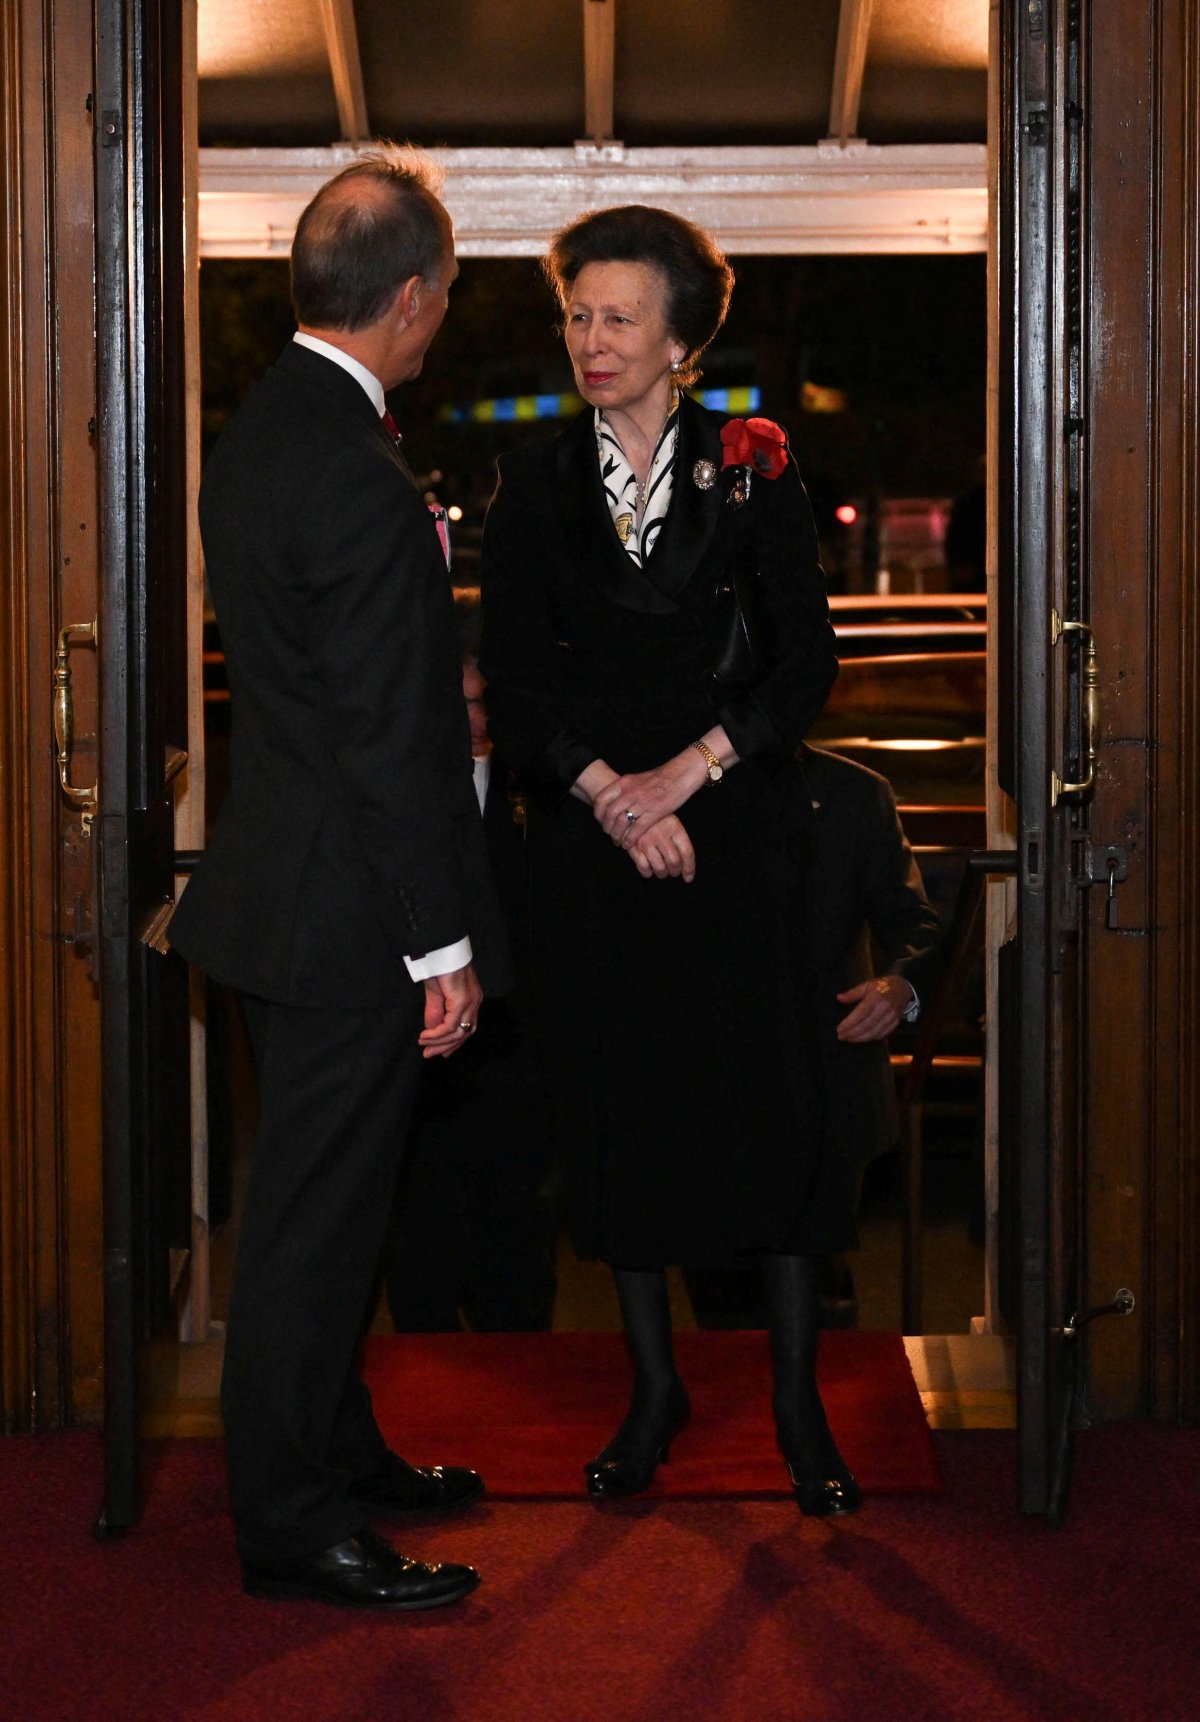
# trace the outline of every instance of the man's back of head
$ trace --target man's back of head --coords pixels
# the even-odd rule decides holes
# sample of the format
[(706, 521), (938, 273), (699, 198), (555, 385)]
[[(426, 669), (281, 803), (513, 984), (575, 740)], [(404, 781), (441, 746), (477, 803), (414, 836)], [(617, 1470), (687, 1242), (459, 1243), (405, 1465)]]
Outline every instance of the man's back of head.
[(431, 283), (442, 275), (453, 245), (449, 220), (439, 198), (443, 176), (436, 164), (418, 150), (385, 143), (361, 154), (319, 190), (299, 218), (291, 256), (291, 296), (297, 321), (302, 327), (351, 333), (372, 326), (391, 304), (401, 283), (416, 276)]

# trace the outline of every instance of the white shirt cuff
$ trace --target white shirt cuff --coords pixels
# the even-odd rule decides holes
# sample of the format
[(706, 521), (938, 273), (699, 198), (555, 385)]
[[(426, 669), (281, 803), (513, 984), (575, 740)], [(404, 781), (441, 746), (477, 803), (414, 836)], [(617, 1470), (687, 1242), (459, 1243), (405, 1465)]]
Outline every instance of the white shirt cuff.
[(452, 944), (416, 957), (405, 956), (404, 960), (410, 976), (416, 982), (455, 972), (469, 965), (473, 959), (473, 951), (469, 937), (465, 937)]
[(911, 996), (910, 1002), (901, 1013), (903, 1022), (914, 1025), (919, 1019), (921, 1014), (921, 1006), (918, 994), (912, 984), (903, 977), (896, 977), (902, 979), (909, 989)]

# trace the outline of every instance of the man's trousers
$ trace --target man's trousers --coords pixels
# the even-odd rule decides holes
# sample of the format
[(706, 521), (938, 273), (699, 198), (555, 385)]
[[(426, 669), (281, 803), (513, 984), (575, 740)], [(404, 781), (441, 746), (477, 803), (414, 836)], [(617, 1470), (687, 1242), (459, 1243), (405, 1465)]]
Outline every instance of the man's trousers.
[(355, 1363), (379, 1266), (421, 1063), (417, 1039), (422, 1023), (424, 990), (413, 983), (392, 1004), (361, 1010), (305, 1009), (244, 996), (242, 1000), (258, 1076), (260, 1117), (237, 1253), (222, 1385), (231, 1502), (240, 1553), (246, 1558), (268, 1559), (314, 1553), (360, 1532), (364, 1521), (351, 1487), (375, 1472), (386, 1450)]

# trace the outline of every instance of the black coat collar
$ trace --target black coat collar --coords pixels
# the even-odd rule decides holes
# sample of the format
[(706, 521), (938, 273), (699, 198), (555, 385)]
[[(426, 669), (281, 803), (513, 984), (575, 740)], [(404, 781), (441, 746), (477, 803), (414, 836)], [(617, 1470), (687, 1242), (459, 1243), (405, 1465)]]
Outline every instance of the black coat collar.
[(356, 378), (330, 358), (293, 340), (283, 349), (276, 366), (286, 375), (336, 398), (342, 406), (367, 422), (372, 418), (379, 419), (372, 401)]
[(329, 401), (336, 401), (340, 407), (370, 430), (389, 451), (410, 480), (415, 481), (402, 449), (385, 427), (373, 401), (357, 379), (330, 358), (292, 340), (284, 349), (276, 363), (276, 369), (288, 378), (318, 391)]
[(559, 499), (568, 545), (578, 547), (591, 578), (614, 602), (643, 613), (669, 613), (678, 608), (674, 600), (686, 588), (714, 532), (720, 513), (721, 487), (717, 484), (705, 492), (696, 485), (693, 474), (697, 461), (708, 460), (719, 470), (721, 450), (717, 418), (685, 396), (680, 403), (679, 446), (671, 505), (653, 551), (643, 569), (633, 562), (621, 545), (614, 530), (602, 486), (594, 436), (594, 409), (587, 406), (558, 438), (557, 453)]

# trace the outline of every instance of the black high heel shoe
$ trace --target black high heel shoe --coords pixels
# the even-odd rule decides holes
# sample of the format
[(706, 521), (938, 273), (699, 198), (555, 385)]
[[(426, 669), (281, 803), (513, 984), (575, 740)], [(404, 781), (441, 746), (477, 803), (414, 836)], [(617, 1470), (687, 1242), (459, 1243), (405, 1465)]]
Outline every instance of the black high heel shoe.
[(666, 1414), (659, 1425), (647, 1431), (629, 1427), (633, 1414), (626, 1418), (613, 1440), (584, 1468), (588, 1495), (598, 1501), (631, 1496), (645, 1491), (652, 1483), (658, 1464), (668, 1462), (670, 1445), (690, 1419), (690, 1399), (680, 1382), (673, 1390)]
[(815, 1387), (804, 1411), (798, 1415), (793, 1407), (788, 1415), (777, 1398), (774, 1405), (777, 1433), (799, 1510), (808, 1517), (846, 1516), (858, 1510), (862, 1503), (861, 1489), (838, 1450)]
[(795, 1498), (801, 1512), (808, 1516), (846, 1516), (858, 1510), (862, 1501), (861, 1491), (853, 1475), (839, 1458), (835, 1465), (827, 1464), (823, 1469), (827, 1474), (813, 1474), (807, 1465), (803, 1466), (790, 1459), (786, 1460)]

